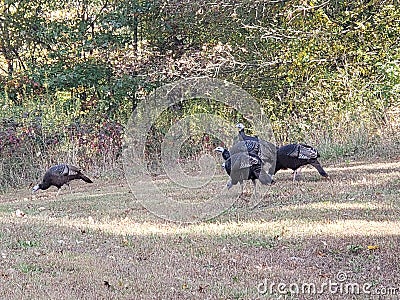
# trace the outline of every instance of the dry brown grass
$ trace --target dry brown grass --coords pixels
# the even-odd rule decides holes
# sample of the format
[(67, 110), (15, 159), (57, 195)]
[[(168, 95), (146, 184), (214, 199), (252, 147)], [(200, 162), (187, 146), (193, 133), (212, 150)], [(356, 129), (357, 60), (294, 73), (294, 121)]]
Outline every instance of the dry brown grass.
[[(359, 294), (345, 295), (345, 291), (333, 293), (327, 290), (320, 294), (294, 293), (296, 284), (311, 283), (319, 287), (330, 282), (339, 283), (336, 274), (345, 272), (347, 279), (341, 283), (371, 284), (370, 292), (375, 292), (397, 288), (400, 295), (399, 268), (400, 216), (399, 211), (400, 161), (372, 163), (363, 162), (337, 164), (327, 168), (331, 180), (324, 180), (312, 169), (305, 170), (300, 183), (292, 184), (290, 172), (279, 173), (275, 184), (257, 207), (251, 209), (241, 202), (220, 217), (207, 222), (185, 225), (164, 221), (147, 212), (133, 197), (125, 183), (73, 184), (73, 195), (66, 190), (55, 200), (55, 191), (41, 192), (32, 200), (27, 189), (0, 196), (0, 299), (276, 299), (280, 296), (284, 299), (379, 299), (378, 295)], [(276, 284), (272, 294), (258, 292), (263, 282)], [(277, 283), (292, 284), (292, 293), (279, 294)], [(22, 219), (15, 216), (17, 208), (27, 213)], [(377, 249), (367, 249), (378, 245)]]

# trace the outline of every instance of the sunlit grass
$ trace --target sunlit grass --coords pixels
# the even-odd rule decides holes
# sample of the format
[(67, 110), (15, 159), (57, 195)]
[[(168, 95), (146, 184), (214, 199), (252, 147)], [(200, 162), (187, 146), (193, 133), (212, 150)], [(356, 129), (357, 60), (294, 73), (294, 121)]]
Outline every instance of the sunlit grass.
[[(0, 196), (0, 283), (2, 287), (0, 298), (11, 299), (16, 295), (20, 298), (29, 291), (41, 298), (53, 298), (62, 293), (66, 298), (153, 299), (258, 299), (257, 285), (265, 279), (277, 282), (296, 282), (307, 279), (316, 282), (335, 278), (336, 272), (345, 271), (350, 280), (390, 286), (396, 283), (400, 262), (398, 258), (400, 225), (399, 184), (399, 162), (383, 162), (370, 165), (360, 163), (326, 166), (331, 179), (324, 181), (312, 167), (305, 170), (302, 178), (296, 183), (292, 182), (290, 171), (280, 172), (276, 178), (276, 184), (270, 187), (259, 204), (254, 207), (248, 204), (249, 187), (245, 195), (219, 216), (207, 221), (191, 224), (182, 224), (166, 221), (147, 211), (129, 190), (127, 183), (74, 184), (72, 195), (67, 188), (55, 199), (56, 189), (37, 193), (32, 199), (27, 189)], [(175, 193), (165, 181), (169, 193), (179, 200), (179, 195), (188, 199), (217, 192), (220, 188)], [(23, 217), (17, 217), (15, 212), (19, 208), (27, 214)], [(226, 177), (220, 181), (225, 184)]]
[[(55, 226), (93, 230), (115, 235), (132, 235), (145, 236), (157, 234), (158, 235), (169, 236), (186, 234), (212, 236), (227, 235), (260, 234), (270, 235), (275, 231), (285, 227), (286, 237), (313, 236), (319, 234), (323, 235), (342, 236), (351, 236), (356, 235), (373, 236), (397, 235), (400, 231), (400, 221), (369, 221), (357, 219), (337, 220), (332, 220), (328, 219), (320, 221), (295, 220), (292, 218), (288, 220), (271, 221), (259, 220), (239, 222), (213, 223), (204, 223), (180, 226), (174, 223), (166, 224), (155, 222), (136, 222), (130, 219), (113, 220), (111, 219), (97, 219), (92, 217), (84, 218), (70, 218), (66, 217), (60, 218), (33, 216), (27, 219), (16, 221), (26, 224), (28, 222), (34, 226), (39, 226), (43, 224)], [(0, 217), (0, 223), (4, 224), (10, 221), (10, 218)]]

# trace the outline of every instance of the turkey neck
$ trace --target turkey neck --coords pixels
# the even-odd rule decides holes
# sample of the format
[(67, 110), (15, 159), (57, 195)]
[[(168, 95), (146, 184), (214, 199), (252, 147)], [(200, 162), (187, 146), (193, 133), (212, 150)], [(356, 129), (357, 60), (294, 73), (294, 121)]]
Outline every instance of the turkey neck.
[(222, 151), (222, 156), (224, 160), (228, 160), (230, 157), (230, 152), (228, 150), (224, 149), (223, 153)]

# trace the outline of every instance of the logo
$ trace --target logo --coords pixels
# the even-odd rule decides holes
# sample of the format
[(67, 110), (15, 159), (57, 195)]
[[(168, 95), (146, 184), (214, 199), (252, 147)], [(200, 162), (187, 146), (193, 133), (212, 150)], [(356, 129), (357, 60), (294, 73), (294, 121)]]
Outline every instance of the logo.
[[(255, 99), (240, 87), (222, 80), (207, 78), (184, 79), (158, 88), (145, 99), (139, 103), (128, 122), (123, 155), (124, 170), (129, 185), (135, 198), (148, 210), (159, 217), (173, 221), (189, 223), (203, 221), (213, 218), (227, 210), (237, 201), (241, 194), (240, 184), (235, 185), (230, 189), (226, 188), (229, 177), (222, 169), (221, 165), (224, 161), (219, 153), (209, 151), (188, 159), (182, 159), (181, 154), (183, 148), (195, 146), (192, 137), (204, 134), (215, 137), (227, 148), (231, 147), (234, 141), (238, 136), (238, 129), (234, 126), (239, 122), (245, 122), (255, 129), (259, 138), (275, 144), (274, 136), (268, 119)], [(149, 139), (163, 114), (180, 107), (184, 103), (200, 99), (223, 104), (225, 111), (234, 111), (236, 115), (242, 116), (240, 120), (233, 120), (224, 115), (222, 111), (194, 113), (184, 115), (169, 126), (168, 130), (161, 136), (159, 153), (157, 157), (150, 157), (146, 147), (149, 143)], [(269, 186), (257, 183), (257, 193), (251, 200), (250, 206), (257, 204), (263, 198)], [(152, 169), (155, 165), (159, 166), (162, 174), (166, 175), (164, 179), (154, 178)], [(197, 170), (197, 172), (187, 172), (188, 167)]]

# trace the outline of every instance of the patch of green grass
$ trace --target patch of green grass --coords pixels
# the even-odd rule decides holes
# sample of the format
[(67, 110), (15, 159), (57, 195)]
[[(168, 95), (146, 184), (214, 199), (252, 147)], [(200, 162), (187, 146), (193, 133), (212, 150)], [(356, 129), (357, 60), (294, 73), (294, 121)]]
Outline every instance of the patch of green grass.
[(237, 300), (241, 300), (246, 299), (246, 293), (244, 292), (239, 291), (235, 291), (232, 296), (232, 299)]
[(20, 248), (25, 249), (39, 246), (39, 242), (38, 241), (24, 240), (18, 240), (17, 243), (17, 247)]
[(363, 246), (359, 245), (348, 245), (347, 248), (348, 252), (352, 253), (353, 254), (358, 254), (363, 250)]
[(25, 274), (42, 273), (43, 271), (43, 269), (39, 266), (34, 264), (26, 263), (20, 263), (18, 266), (18, 270), (23, 273)]

